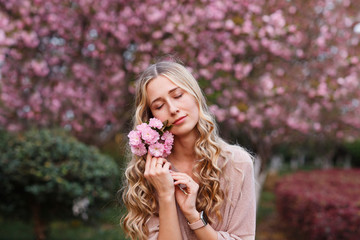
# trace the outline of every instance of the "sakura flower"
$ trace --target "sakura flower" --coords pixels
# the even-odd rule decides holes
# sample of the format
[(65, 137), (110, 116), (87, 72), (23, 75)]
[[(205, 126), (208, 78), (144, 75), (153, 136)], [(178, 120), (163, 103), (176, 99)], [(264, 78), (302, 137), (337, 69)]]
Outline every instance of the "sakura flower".
[(164, 149), (164, 144), (158, 143), (156, 143), (149, 146), (149, 151), (152, 156), (157, 157), (161, 157), (163, 155)]
[(141, 143), (142, 143), (141, 139), (141, 135), (140, 131), (133, 131), (135, 130), (131, 131), (128, 135), (130, 145), (135, 146), (140, 144)]
[(170, 145), (172, 145), (174, 140), (174, 138), (173, 134), (168, 131), (165, 131), (161, 138), (161, 139), (165, 141), (165, 144)]
[(154, 118), (151, 118), (149, 121), (149, 126), (155, 128), (161, 129), (163, 127), (163, 123), (158, 119)]
[(142, 132), (146, 129), (147, 129), (151, 128), (145, 123), (143, 123), (139, 125), (135, 128), (139, 131)]
[(142, 156), (146, 154), (147, 152), (145, 145), (146, 144), (141, 143), (141, 144), (135, 146), (131, 146), (131, 149), (132, 153), (133, 153), (138, 156)]
[(164, 148), (163, 157), (168, 157), (166, 156), (170, 155), (172, 147), (172, 145), (164, 144)]
[(166, 157), (171, 154), (171, 151), (174, 140), (174, 136), (168, 130), (172, 127), (166, 125), (159, 120), (155, 118), (151, 118), (148, 123), (143, 123), (137, 126), (136, 125), (136, 130), (132, 130), (128, 135), (129, 140), (129, 144), (131, 148), (132, 153), (140, 157), (144, 156), (148, 152), (155, 157)]
[(157, 142), (155, 141), (158, 141), (160, 137), (159, 133), (158, 132), (154, 130), (149, 127), (145, 129), (141, 132), (142, 138), (147, 144), (153, 144)]

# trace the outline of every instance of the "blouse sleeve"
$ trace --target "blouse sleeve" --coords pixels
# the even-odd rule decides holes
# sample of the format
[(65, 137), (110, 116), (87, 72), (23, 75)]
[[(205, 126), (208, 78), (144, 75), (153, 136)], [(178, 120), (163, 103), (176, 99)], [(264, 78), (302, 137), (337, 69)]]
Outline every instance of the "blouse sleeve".
[(237, 181), (240, 177), (239, 171), (234, 170), (230, 177), (230, 181), (233, 181), (231, 189), (234, 193), (231, 198), (232, 209), (231, 214), (228, 215), (227, 224), (226, 231), (218, 231), (218, 240), (255, 240), (256, 216), (256, 208), (255, 185), (253, 162), (248, 155), (245, 162), (237, 162), (236, 167), (240, 166), (242, 178), (243, 180), (241, 188), (237, 187)]
[(152, 216), (149, 220), (148, 224), (149, 235), (148, 240), (156, 240), (158, 238), (159, 230), (159, 218), (156, 216)]

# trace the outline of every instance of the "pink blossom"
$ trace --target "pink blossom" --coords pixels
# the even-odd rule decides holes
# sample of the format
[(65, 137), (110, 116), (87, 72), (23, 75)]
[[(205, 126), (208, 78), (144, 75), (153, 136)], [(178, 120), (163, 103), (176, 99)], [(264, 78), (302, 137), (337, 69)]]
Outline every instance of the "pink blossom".
[(34, 60), (31, 62), (31, 66), (34, 71), (34, 73), (38, 76), (42, 77), (46, 76), (49, 72), (49, 68), (47, 67), (47, 63), (44, 61), (39, 61), (41, 62)]
[(133, 131), (135, 130), (131, 131), (128, 135), (130, 145), (134, 146), (138, 145), (142, 143), (141, 139), (141, 135), (140, 131)]
[(154, 23), (161, 20), (164, 16), (164, 12), (161, 11), (155, 7), (153, 7), (149, 9), (149, 14), (145, 15), (147, 16), (147, 20), (151, 23)]
[(163, 35), (164, 34), (160, 31), (155, 31), (154, 33), (153, 31), (152, 37), (155, 39), (160, 39)]
[(230, 30), (234, 28), (235, 26), (234, 22), (230, 19), (229, 19), (225, 21), (225, 25), (226, 29)]
[(341, 138), (345, 137), (344, 136), (344, 135), (343, 131), (340, 131), (336, 132), (336, 137)]
[(328, 95), (328, 89), (326, 83), (323, 82), (319, 84), (318, 88), (317, 93), (319, 96), (323, 96), (324, 97)]
[(209, 107), (210, 112), (212, 112), (216, 117), (219, 122), (221, 122), (225, 120), (226, 118), (226, 111), (224, 109), (220, 109), (217, 105), (213, 105)]
[(160, 137), (158, 132), (154, 130), (149, 127), (147, 128), (142, 131), (141, 132), (142, 139), (148, 144), (152, 144), (157, 143), (155, 142), (159, 140), (159, 136)]
[(168, 131), (165, 131), (161, 138), (163, 141), (164, 139), (165, 144), (168, 145), (172, 145), (174, 140), (174, 135)]
[(149, 146), (149, 151), (152, 156), (157, 157), (161, 157), (163, 155), (164, 149), (165, 149), (164, 144), (158, 143), (156, 143)]
[(143, 123), (137, 126), (136, 127), (137, 130), (141, 132), (142, 132), (146, 129), (151, 128), (147, 125), (149, 124)]
[[(358, 129), (360, 124), (358, 115), (359, 105), (351, 99), (359, 99), (360, 58), (358, 13), (360, 4), (352, 4), (349, 9), (350, 0), (344, 0), (331, 10), (321, 5), (321, 14), (306, 15), (309, 10), (318, 12), (316, 1), (307, 1), (303, 5), (290, 1), (275, 1), (270, 8), (262, 6), (264, 1), (209, 1), (185, 2), (178, 9), (175, 1), (144, 1), (140, 2), (126, 1), (76, 1), (82, 11), (77, 11), (56, 1), (26, 1), (6, 0), (6, 11), (20, 14), (18, 18), (12, 18), (0, 10), (0, 58), (1, 72), (0, 111), (1, 125), (8, 129), (22, 129), (32, 126), (71, 126), (79, 137), (101, 141), (121, 129), (129, 119), (127, 99), (135, 93), (132, 77), (142, 72), (159, 52), (171, 52), (182, 49), (177, 57), (192, 69), (208, 98), (212, 111), (219, 121), (223, 121), (224, 132), (245, 129), (255, 145), (270, 143), (269, 148), (280, 142), (297, 141), (298, 132), (311, 131), (310, 138), (314, 132), (336, 141), (336, 133), (341, 131), (340, 138), (359, 137)], [(88, 24), (85, 32), (79, 17), (83, 18)], [(150, 127), (145, 124), (133, 130), (140, 131)], [(159, 139), (166, 149), (167, 140)], [(313, 24), (315, 16), (321, 24)], [(74, 120), (84, 128), (74, 126)], [(336, 123), (338, 127), (330, 127), (330, 123)], [(321, 123), (321, 128), (317, 128), (316, 122)], [(309, 27), (313, 34), (308, 34)]]
[(172, 145), (164, 144), (164, 150), (163, 157), (166, 157), (171, 154)]
[(277, 27), (282, 28), (285, 26), (286, 22), (283, 15), (282, 10), (277, 10), (277, 11), (272, 14), (271, 14), (269, 18), (270, 18), (271, 23)]
[(9, 132), (10, 131), (15, 131), (13, 132), (21, 130), (21, 125), (19, 124), (9, 124), (8, 127)]
[(321, 124), (319, 122), (315, 122), (313, 126), (314, 130), (318, 132), (321, 130)]
[(21, 33), (21, 37), (23, 41), (26, 46), (31, 48), (35, 48), (40, 42), (35, 32), (31, 31), (33, 32), (23, 32)]
[(243, 25), (242, 28), (244, 29), (242, 29), (244, 33), (248, 33), (248, 34), (252, 32), (254, 30), (252, 22), (250, 20), (246, 20)]
[(236, 119), (239, 123), (241, 123), (245, 121), (246, 119), (246, 114), (240, 112)]
[(295, 14), (297, 10), (298, 9), (294, 6), (290, 6), (288, 10), (290, 12), (288, 13)]
[(145, 145), (142, 143), (140, 144), (135, 146), (131, 146), (131, 149), (132, 153), (138, 156), (142, 156), (146, 154), (147, 152)]
[(254, 118), (250, 120), (250, 126), (252, 126), (254, 128), (261, 128), (263, 125), (263, 118), (261, 116), (258, 116), (254, 117)]
[(155, 128), (161, 129), (163, 127), (163, 123), (158, 119), (154, 118), (151, 118), (149, 121), (149, 126)]
[(0, 41), (1, 45), (6, 39), (6, 36), (4, 31), (0, 29)]
[(238, 108), (238, 107), (235, 106), (231, 106), (229, 112), (230, 110), (230, 116), (234, 117), (238, 116), (238, 115), (240, 112)]
[(75, 131), (80, 132), (82, 131), (83, 127), (82, 125), (75, 121), (75, 122), (72, 123), (72, 127)]
[(353, 64), (355, 64), (359, 63), (359, 58), (355, 56), (354, 56), (350, 58), (350, 62)]
[(250, 64), (242, 65), (244, 64), (238, 63), (240, 64), (235, 64), (234, 69), (235, 70), (235, 74), (236, 78), (240, 80), (241, 79), (245, 77), (249, 74), (252, 69), (252, 65)]

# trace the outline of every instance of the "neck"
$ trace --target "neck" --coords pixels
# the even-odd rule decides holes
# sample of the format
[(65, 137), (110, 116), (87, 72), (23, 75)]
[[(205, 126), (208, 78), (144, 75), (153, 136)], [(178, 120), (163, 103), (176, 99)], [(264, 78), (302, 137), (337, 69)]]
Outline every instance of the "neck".
[(175, 163), (178, 163), (183, 162), (181, 163), (189, 162), (193, 163), (195, 161), (196, 157), (195, 150), (194, 148), (196, 140), (198, 137), (198, 133), (194, 131), (186, 135), (176, 136), (175, 136), (174, 140), (174, 144), (172, 152), (170, 156), (171, 161)]

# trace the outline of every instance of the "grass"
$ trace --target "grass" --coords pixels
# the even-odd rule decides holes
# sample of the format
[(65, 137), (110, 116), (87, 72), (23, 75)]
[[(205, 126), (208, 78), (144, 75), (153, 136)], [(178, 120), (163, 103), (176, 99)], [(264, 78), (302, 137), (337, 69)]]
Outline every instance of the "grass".
[[(101, 212), (99, 222), (93, 223), (87, 223), (79, 220), (57, 221), (52, 222), (50, 226), (50, 232), (48, 240), (96, 240), (100, 239), (113, 240), (121, 240), (126, 239), (122, 230), (119, 224), (119, 219), (122, 213), (121, 210), (113, 208), (108, 208)], [(31, 223), (27, 223), (16, 220), (6, 220), (0, 217), (0, 240), (33, 240), (34, 238), (33, 229)]]
[(256, 220), (258, 225), (262, 223), (265, 220), (272, 214), (274, 213), (275, 209), (275, 195), (273, 192), (266, 190), (264, 190), (261, 195), (260, 201), (259, 204), (257, 211), (257, 218)]
[[(104, 209), (100, 212), (98, 221), (90, 223), (77, 220), (61, 221), (55, 221), (50, 224), (50, 232), (48, 240), (96, 240), (100, 239), (109, 240), (121, 240), (126, 239), (121, 227), (119, 225), (120, 216), (123, 214), (123, 210), (116, 208), (109, 207)], [(270, 222), (274, 221), (274, 216), (276, 212), (274, 188), (276, 181), (282, 176), (294, 172), (289, 166), (283, 168), (280, 172), (275, 175), (269, 175), (263, 189), (257, 211), (257, 224), (260, 228), (256, 227), (259, 230), (270, 221)], [(0, 216), (0, 240), (33, 240), (34, 236), (31, 223), (27, 223), (19, 221), (5, 219)], [(314, 169), (314, 166), (306, 166), (301, 170), (310, 170)], [(261, 238), (261, 233), (257, 239), (274, 239), (272, 238)], [(266, 229), (270, 232), (273, 230)]]
[[(125, 237), (121, 227), (119, 225), (119, 219), (123, 211), (116, 208), (107, 208), (100, 212), (99, 220), (94, 223), (89, 223), (78, 220), (60, 221), (55, 221), (50, 224), (50, 232), (48, 240), (97, 240), (101, 239), (108, 240), (125, 240)], [(18, 220), (8, 220), (0, 217), (0, 240), (34, 240), (33, 229), (31, 223), (22, 222)], [(265, 221), (275, 210), (275, 203), (274, 205), (275, 198), (274, 194), (268, 190), (264, 190), (261, 196), (260, 203), (257, 213), (257, 223), (258, 225)]]
[(5, 220), (1, 218), (0, 221), (0, 240), (22, 240), (33, 239), (32, 231), (32, 226), (23, 222), (17, 221), (11, 221)]
[[(79, 220), (57, 221), (52, 222), (50, 226), (50, 232), (48, 240), (96, 240), (100, 239), (109, 240), (125, 240), (125, 237), (121, 227), (119, 225), (119, 217), (123, 214), (123, 210), (109, 207), (100, 212), (99, 215), (98, 221), (92, 223), (84, 222)], [(33, 229), (31, 223), (19, 221), (20, 220), (8, 220), (0, 217), (0, 240), (34, 240)], [(270, 190), (265, 188), (261, 195), (259, 206), (257, 212), (257, 224), (259, 225), (267, 221), (268, 217), (274, 213), (275, 209), (275, 194)]]

